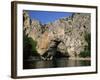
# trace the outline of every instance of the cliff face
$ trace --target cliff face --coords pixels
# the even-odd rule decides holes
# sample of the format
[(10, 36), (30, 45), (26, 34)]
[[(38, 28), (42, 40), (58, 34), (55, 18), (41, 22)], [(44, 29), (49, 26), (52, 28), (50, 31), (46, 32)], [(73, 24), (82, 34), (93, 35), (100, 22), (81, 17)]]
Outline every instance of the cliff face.
[[(90, 30), (91, 27), (90, 22), (91, 24), (90, 19), (90, 14), (84, 13), (86, 14), (82, 13), (76, 13), (71, 16), (67, 18), (66, 17), (55, 21), (55, 22), (50, 23), (43, 25), (38, 21), (36, 20), (30, 20), (30, 18), (27, 12), (24, 12), (23, 15), (24, 21), (23, 25), (24, 23), (24, 28), (25, 34), (32, 38), (33, 40), (37, 41), (37, 45), (36, 48), (39, 55), (43, 55), (46, 54), (48, 55), (46, 56), (53, 55), (51, 56), (55, 55), (55, 49), (56, 51), (56, 52), (60, 52), (62, 54), (72, 57), (78, 56), (82, 50), (83, 52), (86, 45), (87, 47), (88, 45), (88, 44), (86, 40), (85, 39), (85, 34), (91, 33)], [(50, 54), (47, 54), (48, 52)]]

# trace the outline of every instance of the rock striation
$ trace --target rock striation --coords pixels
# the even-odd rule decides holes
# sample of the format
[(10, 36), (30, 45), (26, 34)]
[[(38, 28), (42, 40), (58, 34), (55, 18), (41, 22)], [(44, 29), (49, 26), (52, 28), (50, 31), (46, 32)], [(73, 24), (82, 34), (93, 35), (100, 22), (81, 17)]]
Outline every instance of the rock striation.
[(89, 13), (73, 13), (72, 16), (62, 18), (55, 21), (51, 23), (45, 24), (44, 25), (42, 24), (37, 20), (31, 20), (28, 14), (28, 12), (23, 12), (23, 23), (25, 34), (32, 38), (33, 40), (37, 41), (37, 44), (36, 49), (39, 55), (43, 57), (40, 57), (44, 59), (43, 56), (43, 55), (47, 55), (45, 56), (50, 58), (54, 57), (56, 54), (54, 53), (60, 53), (66, 56), (73, 57), (78, 57), (78, 56), (82, 50), (83, 52), (84, 50), (84, 48), (89, 45), (88, 44), (84, 37), (86, 33), (90, 33), (89, 34), (91, 33), (90, 29), (91, 31), (91, 17)]

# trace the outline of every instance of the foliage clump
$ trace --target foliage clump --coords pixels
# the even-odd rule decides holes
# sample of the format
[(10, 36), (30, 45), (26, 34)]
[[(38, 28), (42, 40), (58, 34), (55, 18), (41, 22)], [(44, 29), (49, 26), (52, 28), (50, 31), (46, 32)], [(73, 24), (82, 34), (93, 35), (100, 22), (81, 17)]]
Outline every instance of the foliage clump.
[(24, 34), (23, 37), (23, 52), (24, 56), (23, 54), (24, 59), (29, 58), (31, 56), (38, 56), (36, 48), (37, 42), (31, 38)]
[(84, 51), (81, 52), (79, 56), (82, 57), (91, 57), (91, 34), (90, 33), (86, 33), (84, 37), (85, 37), (85, 39), (88, 44), (89, 45), (84, 47)]

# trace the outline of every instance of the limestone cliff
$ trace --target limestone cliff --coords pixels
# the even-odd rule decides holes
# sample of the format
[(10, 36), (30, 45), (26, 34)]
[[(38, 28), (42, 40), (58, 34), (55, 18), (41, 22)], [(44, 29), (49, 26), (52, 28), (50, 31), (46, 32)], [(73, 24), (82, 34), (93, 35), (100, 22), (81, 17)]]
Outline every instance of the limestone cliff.
[[(65, 55), (67, 55), (71, 57), (79, 56), (80, 52), (84, 51), (85, 47), (89, 45), (88, 44), (84, 37), (86, 33), (92, 33), (90, 32), (91, 26), (90, 28), (91, 24), (90, 26), (91, 23), (90, 18), (91, 18), (90, 14), (86, 13), (75, 13), (71, 16), (63, 18), (62, 18), (51, 23), (45, 24), (46, 25), (41, 24), (38, 20), (31, 20), (27, 12), (24, 12), (23, 16), (24, 18), (24, 30), (26, 34), (27, 35), (33, 39), (33, 40), (37, 41), (37, 45), (36, 47), (38, 54), (42, 55), (46, 54), (48, 55), (47, 56), (51, 55), (53, 56), (56, 54), (51, 51), (54, 51), (59, 52)], [(48, 54), (46, 53), (50, 53)]]

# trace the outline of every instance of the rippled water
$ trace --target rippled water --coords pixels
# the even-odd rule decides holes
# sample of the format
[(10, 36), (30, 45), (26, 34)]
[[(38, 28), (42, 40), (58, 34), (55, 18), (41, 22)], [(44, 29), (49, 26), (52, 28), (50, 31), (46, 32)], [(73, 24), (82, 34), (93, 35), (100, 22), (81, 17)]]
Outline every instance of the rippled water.
[(90, 66), (91, 65), (91, 61), (89, 60), (77, 60), (73, 59), (75, 60), (71, 59), (62, 58), (60, 59), (50, 60), (46, 61), (40, 60), (26, 61), (25, 61), (23, 65), (23, 69), (30, 69), (43, 68), (49, 68), (62, 67), (71, 67), (84, 66)]

